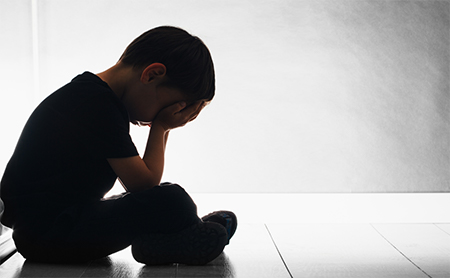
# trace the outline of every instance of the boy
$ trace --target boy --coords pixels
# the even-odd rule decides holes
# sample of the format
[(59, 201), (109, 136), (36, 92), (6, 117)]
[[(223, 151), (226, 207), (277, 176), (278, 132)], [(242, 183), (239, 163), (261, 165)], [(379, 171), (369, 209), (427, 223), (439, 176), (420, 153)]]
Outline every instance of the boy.
[[(86, 72), (74, 78), (70, 83), (53, 93), (36, 108), (25, 126), (13, 155), (8, 164), (1, 182), (0, 195), (5, 204), (5, 210), (1, 220), (3, 224), (13, 229), (13, 238), (19, 252), (27, 259), (44, 262), (79, 262), (100, 258), (132, 245), (132, 254), (137, 261), (150, 265), (174, 263), (195, 264), (206, 264), (218, 256), (235, 231), (237, 223), (235, 215), (227, 211), (214, 212), (199, 220), (194, 202), (179, 185), (167, 183), (160, 184), (164, 165), (164, 152), (170, 130), (182, 126), (196, 118), (204, 106), (213, 99), (215, 88), (214, 66), (209, 51), (200, 39), (179, 28), (165, 26), (146, 31), (129, 45), (115, 66), (97, 75)], [(144, 156), (140, 158), (129, 134), (129, 123), (151, 126)], [(127, 192), (117, 198), (101, 199), (109, 191), (118, 177)]]

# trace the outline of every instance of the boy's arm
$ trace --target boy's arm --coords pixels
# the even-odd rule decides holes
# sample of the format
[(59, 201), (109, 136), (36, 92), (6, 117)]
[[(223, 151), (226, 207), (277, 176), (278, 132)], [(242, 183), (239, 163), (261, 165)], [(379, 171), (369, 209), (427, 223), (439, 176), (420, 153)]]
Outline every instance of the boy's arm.
[(109, 163), (121, 181), (127, 191), (132, 192), (148, 189), (160, 184), (164, 168), (164, 160), (165, 148), (169, 131), (177, 127), (184, 126), (187, 122), (191, 121), (197, 117), (203, 107), (203, 102), (198, 102), (184, 109), (185, 105), (177, 103), (162, 110), (152, 124), (149, 135), (145, 152), (143, 158), (138, 156), (123, 158), (113, 158), (107, 159)]

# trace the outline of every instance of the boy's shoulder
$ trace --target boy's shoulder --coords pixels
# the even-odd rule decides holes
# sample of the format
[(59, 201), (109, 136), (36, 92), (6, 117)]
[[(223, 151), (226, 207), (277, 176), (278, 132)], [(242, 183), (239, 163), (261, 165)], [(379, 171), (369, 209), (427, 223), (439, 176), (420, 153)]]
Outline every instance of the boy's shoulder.
[(93, 73), (87, 71), (81, 74), (80, 74), (75, 77), (67, 84), (55, 92), (54, 94), (60, 93), (63, 94), (68, 94), (72, 97), (77, 98), (89, 98), (103, 95), (109, 97), (114, 96), (113, 92), (107, 83), (106, 83)]
[(107, 84), (97, 76), (95, 74), (86, 71), (72, 79), (71, 81), (50, 95), (42, 102), (40, 106), (50, 107), (64, 114), (88, 106), (97, 105), (105, 106), (109, 103), (117, 107), (121, 110), (124, 108), (122, 103)]
[(108, 89), (109, 89), (109, 87), (101, 78), (94, 74), (88, 71), (86, 71), (83, 73), (78, 75), (71, 80), (71, 83), (86, 83), (92, 85), (96, 85), (104, 87)]

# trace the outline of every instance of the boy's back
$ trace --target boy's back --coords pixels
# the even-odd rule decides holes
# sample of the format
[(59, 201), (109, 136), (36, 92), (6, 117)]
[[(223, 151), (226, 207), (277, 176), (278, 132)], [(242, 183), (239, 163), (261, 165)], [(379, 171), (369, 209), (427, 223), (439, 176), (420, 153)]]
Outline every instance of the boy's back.
[(6, 209), (2, 221), (6, 226), (13, 227), (16, 217), (25, 217), (33, 219), (35, 214), (53, 214), (73, 203), (86, 202), (102, 198), (112, 187), (117, 177), (107, 162), (105, 158), (134, 156), (138, 154), (136, 149), (129, 135), (129, 121), (126, 109), (106, 83), (92, 73), (87, 72), (74, 78), (72, 82), (52, 94), (38, 106), (29, 119), (22, 133), (14, 153), (5, 171), (1, 184), (1, 196), (5, 203)]

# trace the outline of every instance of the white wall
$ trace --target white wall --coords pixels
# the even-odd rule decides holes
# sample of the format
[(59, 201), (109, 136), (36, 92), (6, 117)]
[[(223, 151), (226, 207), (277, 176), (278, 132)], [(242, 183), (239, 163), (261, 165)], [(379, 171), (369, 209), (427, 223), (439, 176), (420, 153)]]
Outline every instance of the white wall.
[(2, 175), (5, 167), (13, 151), (23, 126), (30, 113), (33, 106), (33, 80), (32, 59), (31, 14), (31, 5), (29, 1), (14, 1), (0, 0), (0, 131), (0, 175)]
[[(133, 0), (114, 1), (108, 0), (52, 0), (16, 1), (0, 0), (0, 56), (0, 100), (2, 137), (9, 139), (0, 148), (0, 167), (4, 168), (26, 118), (31, 111), (34, 88), (36, 102), (87, 69), (96, 73), (114, 64), (128, 43), (142, 32), (159, 25), (179, 26), (202, 38), (211, 50), (216, 67), (217, 81), (217, 97), (197, 120), (186, 127), (172, 132), (168, 148), (165, 179), (182, 184), (191, 192), (450, 192), (449, 42), (450, 6), (449, 1), (347, 1), (337, 0), (315, 1), (294, 1), (282, 0), (248, 1), (169, 0), (165, 1)], [(132, 134), (138, 147), (142, 149), (146, 139), (147, 130), (133, 127)], [(32, 26), (32, 13), (37, 17), (34, 32)]]

